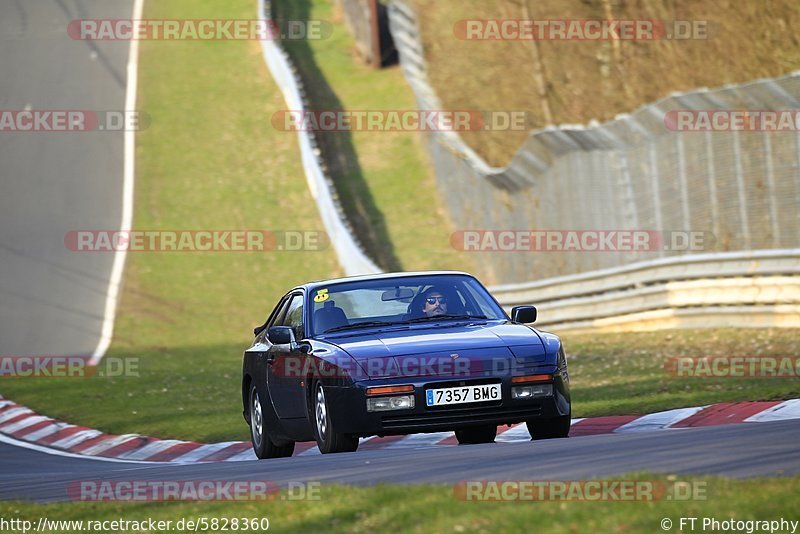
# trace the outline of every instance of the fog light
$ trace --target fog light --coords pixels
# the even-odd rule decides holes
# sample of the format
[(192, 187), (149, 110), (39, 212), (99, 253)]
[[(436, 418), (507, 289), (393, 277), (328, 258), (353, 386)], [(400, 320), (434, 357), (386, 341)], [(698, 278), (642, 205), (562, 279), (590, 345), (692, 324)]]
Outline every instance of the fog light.
[(543, 384), (541, 385), (517, 386), (512, 388), (512, 399), (526, 399), (540, 397), (551, 396), (553, 393), (553, 384)]
[(404, 396), (369, 398), (367, 400), (367, 411), (369, 412), (394, 410), (403, 409), (412, 409), (415, 405), (414, 396), (410, 395)]

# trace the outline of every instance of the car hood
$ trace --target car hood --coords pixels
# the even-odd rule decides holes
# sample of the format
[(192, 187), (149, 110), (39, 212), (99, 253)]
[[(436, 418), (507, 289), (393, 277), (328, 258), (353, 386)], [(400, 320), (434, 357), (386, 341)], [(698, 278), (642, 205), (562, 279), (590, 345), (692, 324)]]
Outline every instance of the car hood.
[[(395, 375), (399, 368), (401, 376), (409, 376), (414, 373), (431, 373), (428, 363), (432, 360), (436, 363), (434, 375), (451, 376), (444, 368), (444, 362), (460, 358), (459, 363), (472, 366), (472, 371), (485, 373), (491, 369), (508, 368), (521, 362), (521, 352), (509, 347), (524, 347), (525, 365), (545, 361), (545, 348), (536, 332), (526, 326), (507, 322), (490, 324), (443, 323), (438, 326), (430, 326), (361, 333), (329, 340), (345, 350), (364, 367), (370, 377), (388, 376)], [(385, 360), (376, 364), (375, 359)], [(395, 359), (391, 364), (387, 359)]]

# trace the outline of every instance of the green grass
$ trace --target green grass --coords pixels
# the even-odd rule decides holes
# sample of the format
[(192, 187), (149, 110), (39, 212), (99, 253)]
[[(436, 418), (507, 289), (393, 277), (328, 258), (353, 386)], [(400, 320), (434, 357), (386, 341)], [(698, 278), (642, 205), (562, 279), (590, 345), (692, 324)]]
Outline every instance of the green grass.
[[(160, 437), (207, 441), (248, 440), (247, 428), (240, 414), (241, 353), (251, 342), (250, 328), (264, 318), (281, 293), (296, 283), (339, 274), (333, 253), (329, 251), (282, 253), (129, 253), (110, 358), (137, 358), (139, 376), (74, 379), (0, 379), (0, 394), (51, 417), (115, 433), (138, 433)], [(303, 177), (295, 135), (273, 130), (270, 116), (286, 105), (262, 63), (258, 42), (192, 42), (143, 42), (140, 60), (140, 109), (151, 115), (152, 125), (137, 136), (136, 229), (321, 229), (321, 223)], [(566, 336), (565, 342), (570, 361), (576, 416), (649, 413), (656, 410), (733, 400), (761, 400), (800, 397), (798, 380), (677, 380), (663, 373), (663, 358), (674, 355), (800, 355), (800, 336), (796, 330), (728, 330)], [(405, 268), (457, 267), (434, 262), (440, 252), (448, 259), (445, 230), (430, 217), (439, 203), (418, 158), (417, 136), (410, 134), (355, 134), (352, 141), (368, 187), (386, 218), (390, 239)], [(391, 88), (401, 83), (398, 69), (376, 72), (354, 61), (348, 51), (352, 43), (328, 2), (314, 1), (310, 16), (336, 22), (333, 39), (311, 43), (316, 62), (349, 108), (413, 107), (408, 91), (392, 96)], [(251, 18), (254, 11), (250, 0), (146, 2), (146, 18)], [(391, 164), (388, 147), (410, 159), (410, 163)], [(413, 187), (413, 202), (402, 190)]]
[(717, 402), (771, 400), (800, 398), (800, 378), (680, 378), (672, 376), (664, 367), (666, 359), (674, 356), (695, 357), (717, 356), (734, 357), (795, 357), (800, 354), (800, 334), (797, 330), (735, 329), (710, 329), (565, 336), (564, 343), (568, 355), (575, 416), (580, 417), (604, 415), (644, 414), (674, 408), (705, 405)]
[[(5, 380), (0, 384), (0, 394), (50, 416), (114, 433), (133, 432), (162, 437), (211, 441), (248, 438), (247, 429), (240, 415), (241, 353), (251, 342), (250, 328), (264, 319), (279, 296), (294, 284), (341, 274), (331, 249), (323, 252), (267, 253), (133, 253), (128, 256), (110, 358), (137, 358), (140, 376), (120, 378)], [(320, 230), (322, 225), (306, 184), (295, 134), (274, 130), (271, 115), (287, 106), (263, 63), (259, 42), (142, 42), (139, 69), (139, 109), (147, 112), (153, 123), (137, 136), (137, 167), (134, 226), (138, 229), (215, 229)], [(355, 133), (353, 168), (363, 167), (363, 178), (357, 171), (347, 175), (350, 183), (360, 184), (352, 198), (374, 195), (371, 220), (386, 251), (395, 247), (405, 269), (466, 268), (449, 245), (449, 232), (415, 133), (369, 135)], [(415, 104), (398, 68), (374, 72), (350, 56), (351, 38), (338, 19), (333, 38), (314, 43), (316, 58), (349, 107), (411, 109)], [(251, 0), (145, 2), (146, 18), (214, 18), (249, 19), (256, 15)], [(330, 2), (317, 2), (311, 16), (327, 20), (335, 19)]]
[[(278, 297), (295, 284), (341, 274), (331, 249), (313, 252), (129, 253), (113, 343), (107, 357), (139, 358), (140, 378), (5, 380), (0, 384), (0, 393), (47, 415), (113, 432), (136, 432), (158, 436), (210, 440), (247, 437), (246, 426), (240, 416), (241, 355), (252, 339), (251, 328), (265, 319)], [(138, 107), (152, 118), (151, 126), (137, 135), (137, 166), (134, 225), (137, 229), (207, 229), (320, 230), (322, 225), (306, 184), (295, 137), (273, 130), (270, 115), (285, 105), (262, 60), (259, 42), (250, 41), (204, 42), (144, 41), (141, 45)], [(252, 0), (172, 0), (171, 2), (146, 1), (144, 18), (211, 18), (252, 19), (257, 11)]]
[[(247, 343), (246, 332), (241, 343), (195, 345), (191, 343), (141, 349), (115, 347), (110, 357), (139, 357), (140, 377), (69, 379), (4, 379), (0, 386), (4, 395), (46, 414), (115, 433), (135, 432), (161, 437), (216, 441), (248, 439), (246, 426), (240, 415), (240, 351)], [(796, 330), (758, 330), (717, 329), (593, 335), (566, 336), (564, 340), (569, 360), (575, 417), (644, 414), (662, 410), (730, 401), (773, 400), (800, 398), (800, 379), (718, 379), (675, 378), (664, 370), (664, 359), (673, 356), (792, 356), (800, 354), (800, 336)]]
[(678, 532), (679, 517), (713, 517), (719, 520), (763, 520), (796, 519), (795, 497), (800, 489), (800, 477), (743, 480), (703, 477), (672, 477), (637, 474), (623, 479), (675, 481), (705, 484), (707, 500), (676, 501), (672, 500), (617, 502), (556, 501), (546, 502), (484, 502), (466, 501), (455, 498), (453, 486), (437, 485), (400, 486), (396, 485), (379, 485), (374, 487), (322, 486), (319, 500), (225, 503), (65, 503), (42, 505), (14, 502), (0, 503), (0, 517), (25, 519), (36, 523), (43, 516), (53, 520), (140, 520), (148, 518), (176, 522), (181, 519), (214, 518), (269, 518), (271, 532), (304, 532), (313, 531), (336, 532), (385, 531), (402, 532), (513, 532), (546, 530), (554, 533), (595, 532), (661, 532), (661, 520), (668, 517), (673, 523), (672, 532)]
[[(428, 163), (422, 135), (416, 132), (356, 132), (320, 132), (318, 137), (344, 208), (358, 235), (370, 253), (385, 270), (410, 270), (445, 269), (472, 270), (473, 258), (452, 248), (449, 239), (453, 231), (441, 201)], [(298, 68), (314, 109), (355, 110), (416, 110), (416, 103), (398, 65), (376, 71), (356, 58), (354, 40), (345, 25), (341, 13), (332, 0), (278, 0), (274, 2), (275, 16), (280, 20), (324, 20), (333, 23), (331, 38), (305, 41), (286, 41), (284, 45)]]

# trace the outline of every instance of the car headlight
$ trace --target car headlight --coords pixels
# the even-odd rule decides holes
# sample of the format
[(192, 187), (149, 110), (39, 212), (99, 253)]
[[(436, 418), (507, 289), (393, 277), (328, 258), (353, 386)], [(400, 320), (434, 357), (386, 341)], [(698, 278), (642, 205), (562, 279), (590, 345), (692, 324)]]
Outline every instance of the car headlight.
[(550, 396), (553, 394), (553, 384), (531, 384), (533, 385), (519, 386), (512, 387), (511, 394), (513, 399), (526, 399)]
[(404, 409), (413, 409), (415, 405), (414, 396), (412, 395), (406, 395), (402, 396), (383, 397), (371, 398), (367, 398), (367, 412), (386, 411)]

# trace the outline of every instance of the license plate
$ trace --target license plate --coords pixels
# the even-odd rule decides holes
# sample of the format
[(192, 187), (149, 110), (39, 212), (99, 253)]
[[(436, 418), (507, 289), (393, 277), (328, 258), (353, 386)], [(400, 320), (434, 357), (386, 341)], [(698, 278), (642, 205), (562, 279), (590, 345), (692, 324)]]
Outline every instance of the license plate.
[(495, 401), (501, 399), (501, 384), (489, 384), (487, 385), (479, 385), (455, 387), (431, 389), (426, 390), (426, 402), (427, 406), (434, 406), (454, 404)]

